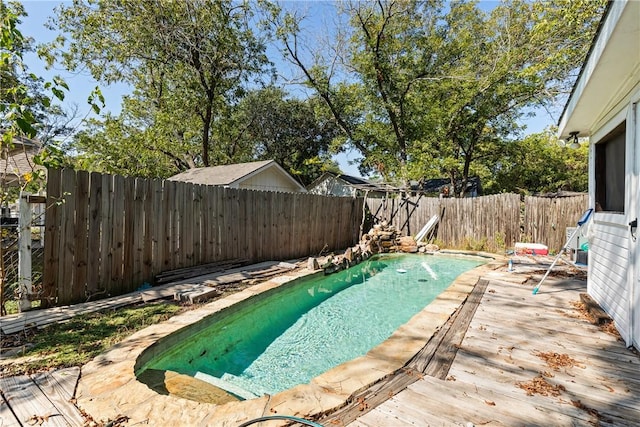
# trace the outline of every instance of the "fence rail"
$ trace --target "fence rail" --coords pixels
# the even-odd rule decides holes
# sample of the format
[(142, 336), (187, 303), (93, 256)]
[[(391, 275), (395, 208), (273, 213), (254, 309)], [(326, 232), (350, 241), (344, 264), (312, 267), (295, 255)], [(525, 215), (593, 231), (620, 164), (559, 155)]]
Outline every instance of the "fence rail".
[(45, 243), (43, 291), (43, 301), (46, 305), (75, 303), (102, 296), (123, 294), (134, 290), (160, 272), (212, 262), (243, 258), (252, 261), (296, 258), (319, 252), (324, 248), (331, 250), (349, 246), (357, 242), (363, 199), (327, 197), (297, 193), (282, 193), (232, 189), (171, 181), (132, 178), (64, 169), (49, 171), (47, 190), (50, 205), (45, 218)]

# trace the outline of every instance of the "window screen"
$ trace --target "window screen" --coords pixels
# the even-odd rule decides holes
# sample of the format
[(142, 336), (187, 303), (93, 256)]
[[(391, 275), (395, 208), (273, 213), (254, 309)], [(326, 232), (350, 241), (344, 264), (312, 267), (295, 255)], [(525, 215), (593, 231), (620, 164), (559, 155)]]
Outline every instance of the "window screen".
[(608, 135), (595, 145), (595, 198), (601, 209), (604, 211), (624, 213), (625, 177), (625, 139), (626, 123), (623, 122)]

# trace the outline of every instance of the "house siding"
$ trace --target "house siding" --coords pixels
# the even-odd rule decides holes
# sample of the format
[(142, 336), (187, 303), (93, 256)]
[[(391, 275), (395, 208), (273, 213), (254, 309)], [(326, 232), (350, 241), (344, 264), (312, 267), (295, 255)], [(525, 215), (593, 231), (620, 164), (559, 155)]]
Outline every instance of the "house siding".
[(313, 194), (337, 196), (342, 197), (356, 197), (356, 189), (340, 180), (334, 177), (327, 177), (325, 180), (319, 183), (308, 191)]
[(302, 190), (294, 186), (291, 180), (284, 176), (275, 168), (270, 168), (270, 169), (262, 171), (240, 182), (235, 188), (268, 191), (293, 192), (298, 192)]
[(627, 227), (597, 219), (600, 215), (596, 214), (590, 232), (593, 237), (590, 245), (589, 258), (590, 273), (588, 284), (588, 292), (612, 318), (621, 334), (625, 337), (629, 330), (629, 312), (627, 267), (630, 259), (629, 252), (628, 232)]

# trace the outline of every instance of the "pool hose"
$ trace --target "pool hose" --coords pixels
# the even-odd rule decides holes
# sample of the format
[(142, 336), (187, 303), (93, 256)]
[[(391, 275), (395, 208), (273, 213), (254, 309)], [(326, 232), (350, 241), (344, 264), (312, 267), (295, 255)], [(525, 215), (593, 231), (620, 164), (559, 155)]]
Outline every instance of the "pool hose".
[(312, 427), (325, 427), (320, 424), (307, 420), (296, 417), (284, 415), (276, 415), (272, 416), (265, 416), (243, 423), (237, 427), (244, 427), (260, 422), (268, 421), (273, 420), (285, 420), (294, 421), (298, 423)]

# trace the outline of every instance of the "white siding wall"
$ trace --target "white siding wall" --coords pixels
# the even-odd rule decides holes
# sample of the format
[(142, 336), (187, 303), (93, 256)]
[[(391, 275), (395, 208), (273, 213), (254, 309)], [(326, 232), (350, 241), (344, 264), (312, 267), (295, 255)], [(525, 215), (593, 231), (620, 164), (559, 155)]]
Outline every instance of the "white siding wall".
[(355, 197), (356, 193), (356, 189), (346, 184), (342, 181), (333, 177), (328, 177), (313, 188), (309, 190), (310, 193), (315, 194), (330, 196), (349, 197)]
[(629, 303), (628, 278), (629, 254), (628, 229), (624, 224), (624, 215), (605, 214), (597, 213), (589, 227), (589, 235), (591, 239), (589, 251), (589, 269), (588, 292), (613, 319), (623, 337), (627, 336), (629, 329)]
[(237, 188), (257, 190), (268, 191), (293, 192), (302, 191), (294, 185), (287, 177), (282, 175), (276, 168), (270, 168), (254, 175), (239, 183)]

